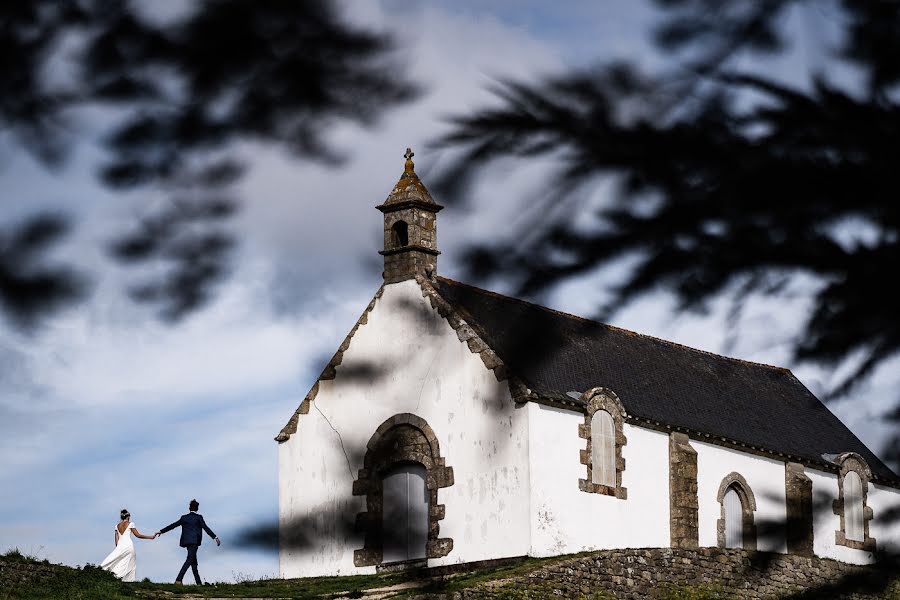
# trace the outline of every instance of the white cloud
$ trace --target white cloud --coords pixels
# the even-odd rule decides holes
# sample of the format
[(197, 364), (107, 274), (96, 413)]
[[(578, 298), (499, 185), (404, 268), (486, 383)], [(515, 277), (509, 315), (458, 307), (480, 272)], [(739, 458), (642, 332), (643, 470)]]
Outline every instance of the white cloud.
[[(197, 496), (226, 545), (221, 551), (204, 547), (200, 572), (212, 579), (230, 579), (234, 571), (271, 576), (277, 569), (275, 558), (236, 550), (228, 545), (241, 528), (276, 516), (276, 444), (271, 440), (296, 407), (322, 365), (338, 345), (380, 283), (380, 214), (376, 210), (402, 171), (402, 151), (409, 145), (417, 150), (417, 167), (425, 179), (436, 159), (424, 145), (438, 133), (443, 115), (468, 109), (485, 96), (483, 86), (494, 73), (528, 76), (561, 65), (558, 49), (496, 19), (423, 4), (400, 23), (390, 9), (375, 1), (351, 4), (359, 19), (395, 30), (406, 48), (410, 74), (427, 84), (426, 94), (417, 102), (394, 111), (374, 130), (338, 126), (333, 136), (348, 158), (340, 170), (292, 160), (276, 150), (246, 146), (253, 167), (242, 185), (246, 204), (237, 224), (242, 242), (235, 271), (211, 306), (172, 327), (154, 320), (148, 307), (135, 306), (121, 294), (134, 273), (112, 266), (103, 244), (144, 211), (155, 194), (111, 194), (92, 179), (101, 154), (86, 147), (67, 168), (50, 177), (20, 157), (1, 176), (29, 208), (19, 205), (14, 214), (24, 214), (38, 206), (62, 207), (76, 215), (79, 228), (64, 249), (98, 277), (90, 302), (55, 317), (35, 337), (4, 330), (4, 365), (16, 375), (2, 381), (0, 452), (8, 459), (0, 472), (0, 488), (18, 490), (0, 501), (0, 551), (14, 545), (72, 565), (99, 561), (108, 552), (117, 510), (127, 505), (139, 526), (150, 531), (179, 516), (187, 499)], [(138, 545), (139, 576), (170, 580), (183, 559), (175, 541), (165, 539)], [(441, 243), (452, 265), (452, 248), (468, 236), (463, 217), (442, 220)], [(510, 206), (512, 185), (502, 194), (492, 194), (491, 203)]]

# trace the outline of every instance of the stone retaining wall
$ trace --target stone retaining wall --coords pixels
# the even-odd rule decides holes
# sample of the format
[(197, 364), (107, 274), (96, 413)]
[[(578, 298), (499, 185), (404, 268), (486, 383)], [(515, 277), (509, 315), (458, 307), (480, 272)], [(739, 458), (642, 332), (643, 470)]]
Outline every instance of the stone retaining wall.
[[(828, 559), (731, 549), (701, 548), (697, 549), (630, 549), (602, 551), (560, 562), (498, 584), (487, 584), (452, 596), (462, 600), (481, 598), (617, 598), (635, 599), (656, 598), (740, 598), (763, 599), (788, 597), (813, 598), (900, 598), (900, 574), (895, 563), (891, 568), (850, 565)], [(688, 588), (697, 595), (688, 594)]]

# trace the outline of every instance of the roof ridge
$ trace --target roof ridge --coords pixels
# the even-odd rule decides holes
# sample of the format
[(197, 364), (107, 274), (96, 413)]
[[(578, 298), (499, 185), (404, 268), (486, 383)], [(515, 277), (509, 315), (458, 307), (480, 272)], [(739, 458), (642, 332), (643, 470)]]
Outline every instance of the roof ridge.
[(686, 350), (751, 366), (755, 366), (782, 371), (793, 374), (789, 368), (727, 356), (689, 346), (661, 338), (637, 332), (594, 320), (551, 308), (515, 297), (509, 296), (481, 288), (442, 276), (435, 277), (450, 284), (465, 287), (487, 295), (499, 298), (535, 308), (570, 319), (597, 325), (629, 335), (635, 336)]

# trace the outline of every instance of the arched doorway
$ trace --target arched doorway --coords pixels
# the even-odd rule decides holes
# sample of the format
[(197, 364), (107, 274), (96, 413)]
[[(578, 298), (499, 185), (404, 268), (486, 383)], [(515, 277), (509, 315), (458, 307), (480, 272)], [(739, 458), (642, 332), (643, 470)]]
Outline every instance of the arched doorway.
[(365, 536), (364, 547), (354, 552), (354, 565), (359, 566), (378, 565), (446, 556), (453, 549), (453, 539), (439, 537), (440, 523), (445, 514), (445, 508), (438, 500), (438, 489), (453, 485), (453, 469), (447, 466), (440, 452), (438, 441), (431, 427), (422, 418), (404, 412), (390, 418), (380, 425), (368, 443), (363, 466), (353, 484), (353, 495), (366, 496), (366, 510), (357, 515), (357, 523)]
[(426, 485), (426, 469), (422, 464), (408, 463), (395, 466), (385, 473), (382, 479), (382, 493), (383, 497), (382, 528), (383, 562), (388, 563), (426, 558), (428, 526), (429, 494)]

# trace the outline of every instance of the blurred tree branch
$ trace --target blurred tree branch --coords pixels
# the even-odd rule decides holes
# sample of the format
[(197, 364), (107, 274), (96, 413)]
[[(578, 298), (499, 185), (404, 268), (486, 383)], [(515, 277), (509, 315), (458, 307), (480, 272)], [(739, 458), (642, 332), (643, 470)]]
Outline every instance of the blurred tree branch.
[[(536, 198), (539, 221), (528, 221), (508, 236), (513, 242), (475, 246), (468, 252), (473, 272), (482, 275), (503, 273), (518, 282), (520, 293), (535, 293), (625, 256), (637, 257), (637, 265), (602, 313), (622, 307), (639, 295), (658, 288), (674, 291), (684, 308), (698, 307), (736, 288), (738, 305), (747, 293), (781, 294), (792, 275), (809, 272), (820, 280), (813, 309), (795, 346), (795, 357), (831, 366), (859, 353), (866, 355), (831, 391), (832, 396), (845, 394), (900, 348), (900, 322), (895, 318), (900, 295), (886, 280), (900, 266), (900, 203), (897, 199), (896, 148), (900, 142), (900, 111), (895, 90), (900, 78), (900, 2), (838, 2), (845, 34), (835, 53), (862, 74), (863, 89), (848, 91), (812, 72), (807, 87), (789, 86), (766, 75), (735, 69), (732, 58), (745, 53), (771, 53), (784, 50), (783, 22), (789, 9), (809, 7), (804, 0), (772, 0), (750, 3), (703, 0), (659, 0), (665, 19), (657, 31), (657, 44), (678, 59), (669, 72), (651, 76), (623, 63), (550, 77), (534, 85), (502, 80), (494, 89), (500, 105), (452, 118), (450, 132), (438, 142), (458, 156), (438, 184), (450, 197), (463, 197), (475, 177), (497, 159), (553, 156), (560, 160), (559, 172)], [(589, 190), (605, 177), (617, 182), (616, 191), (594, 215), (600, 225), (588, 231), (577, 226), (572, 211), (552, 211), (553, 207)], [(849, 224), (872, 232), (865, 240), (847, 244), (835, 231)]]
[(393, 42), (388, 36), (345, 24), (330, 4), (323, 0), (198, 0), (180, 15), (151, 17), (154, 6), (106, 0), (37, 0), (0, 6), (0, 60), (4, 92), (0, 100), (0, 125), (51, 169), (65, 160), (71, 139), (66, 127), (73, 109), (88, 106), (109, 107), (111, 123), (103, 142), (110, 158), (100, 171), (101, 180), (113, 189), (161, 189), (171, 198), (170, 207), (149, 215), (135, 232), (113, 243), (112, 255), (131, 263), (155, 261), (165, 266), (163, 279), (138, 284), (131, 293), (137, 299), (159, 303), (165, 316), (176, 318), (200, 306), (210, 296), (213, 285), (226, 274), (235, 235), (223, 224), (239, 205), (229, 190), (245, 170), (235, 151), (236, 143), (250, 141), (279, 146), (299, 159), (338, 163), (327, 133), (341, 121), (371, 126), (383, 112), (416, 96), (418, 89), (397, 70)]
[(70, 268), (63, 266), (48, 266), (41, 256), (66, 232), (67, 226), (65, 219), (47, 213), (33, 218), (22, 224), (4, 231), (0, 229), (0, 303), (13, 322), (24, 328), (30, 328), (42, 314), (81, 298), (85, 290), (85, 281)]

